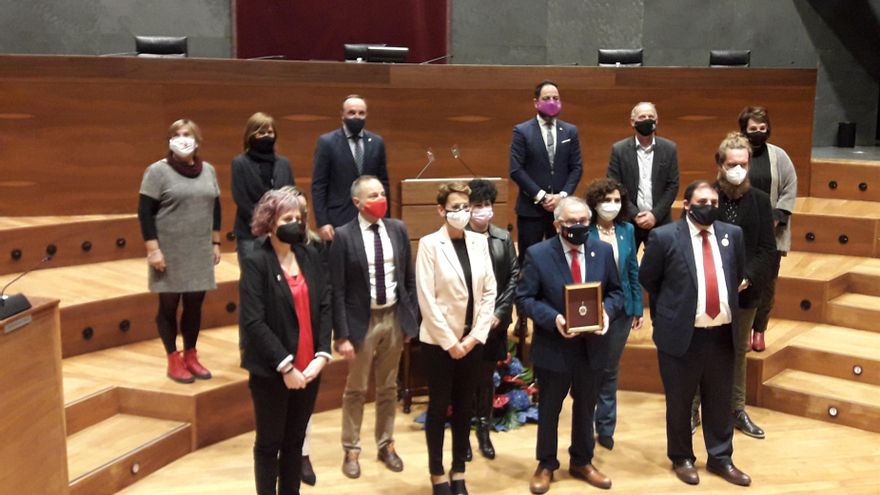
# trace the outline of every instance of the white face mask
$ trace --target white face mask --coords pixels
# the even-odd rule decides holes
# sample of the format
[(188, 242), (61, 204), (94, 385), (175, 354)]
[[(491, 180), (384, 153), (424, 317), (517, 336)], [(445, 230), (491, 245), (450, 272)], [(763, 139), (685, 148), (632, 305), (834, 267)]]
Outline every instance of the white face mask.
[(459, 230), (463, 229), (468, 223), (470, 219), (470, 210), (461, 210), (457, 211), (446, 211), (446, 219), (450, 226), (454, 228)]
[(600, 218), (605, 221), (611, 221), (616, 218), (621, 208), (621, 204), (608, 201), (608, 202), (599, 203), (597, 208), (597, 212)]
[(732, 184), (737, 186), (741, 184), (745, 179), (748, 174), (748, 171), (740, 165), (738, 165), (733, 168), (726, 170), (725, 175), (728, 182)]
[(196, 148), (195, 138), (182, 136), (175, 136), (169, 140), (169, 149), (176, 155), (182, 158), (187, 158), (195, 152)]

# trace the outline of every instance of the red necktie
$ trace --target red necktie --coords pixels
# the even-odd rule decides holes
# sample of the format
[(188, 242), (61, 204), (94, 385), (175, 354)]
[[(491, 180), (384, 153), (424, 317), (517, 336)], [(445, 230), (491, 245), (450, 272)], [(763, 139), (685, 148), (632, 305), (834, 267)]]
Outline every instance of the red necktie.
[(706, 284), (705, 291), (706, 295), (705, 312), (709, 317), (714, 319), (720, 312), (720, 305), (719, 298), (718, 283), (712, 250), (709, 241), (708, 231), (701, 231), (704, 275)]
[(579, 253), (577, 249), (570, 249), (571, 257), (571, 268), (573, 283), (578, 284), (582, 283), (582, 272), (579, 261)]

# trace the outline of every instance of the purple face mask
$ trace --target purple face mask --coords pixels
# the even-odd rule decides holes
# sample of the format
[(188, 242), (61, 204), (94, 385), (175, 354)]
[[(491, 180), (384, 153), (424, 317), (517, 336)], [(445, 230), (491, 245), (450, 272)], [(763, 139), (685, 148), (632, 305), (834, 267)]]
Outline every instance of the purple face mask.
[(540, 100), (537, 109), (542, 114), (552, 118), (557, 116), (561, 111), (562, 105), (560, 100)]

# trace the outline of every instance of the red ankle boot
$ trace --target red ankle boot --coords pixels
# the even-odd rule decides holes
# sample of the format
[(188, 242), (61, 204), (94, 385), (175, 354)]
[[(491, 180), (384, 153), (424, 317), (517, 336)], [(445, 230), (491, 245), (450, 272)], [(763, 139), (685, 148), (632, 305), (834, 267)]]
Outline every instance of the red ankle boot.
[(752, 340), (752, 349), (757, 352), (762, 352), (766, 349), (764, 338), (764, 332), (754, 332)]
[(184, 350), (183, 360), (187, 370), (196, 378), (203, 379), (210, 379), (212, 376), (209, 370), (207, 369), (198, 361), (197, 352), (195, 348), (191, 349)]
[(188, 371), (183, 359), (183, 358), (179, 352), (175, 351), (167, 355), (168, 360), (167, 375), (169, 378), (179, 383), (191, 383), (195, 381), (195, 377)]

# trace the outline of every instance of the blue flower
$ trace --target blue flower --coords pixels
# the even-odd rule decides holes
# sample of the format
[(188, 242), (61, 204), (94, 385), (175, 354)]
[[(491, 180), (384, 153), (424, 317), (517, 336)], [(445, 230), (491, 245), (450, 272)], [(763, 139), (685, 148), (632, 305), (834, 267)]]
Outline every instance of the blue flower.
[(513, 376), (516, 376), (520, 374), (525, 370), (521, 362), (518, 358), (513, 358), (508, 366), (508, 373)]
[(494, 371), (492, 376), (493, 386), (497, 388), (501, 383), (501, 378), (500, 374), (496, 371)]
[(510, 398), (509, 406), (514, 409), (512, 410), (519, 411), (524, 411), (529, 408), (531, 405), (528, 394), (525, 390), (519, 389), (509, 391), (506, 395)]

